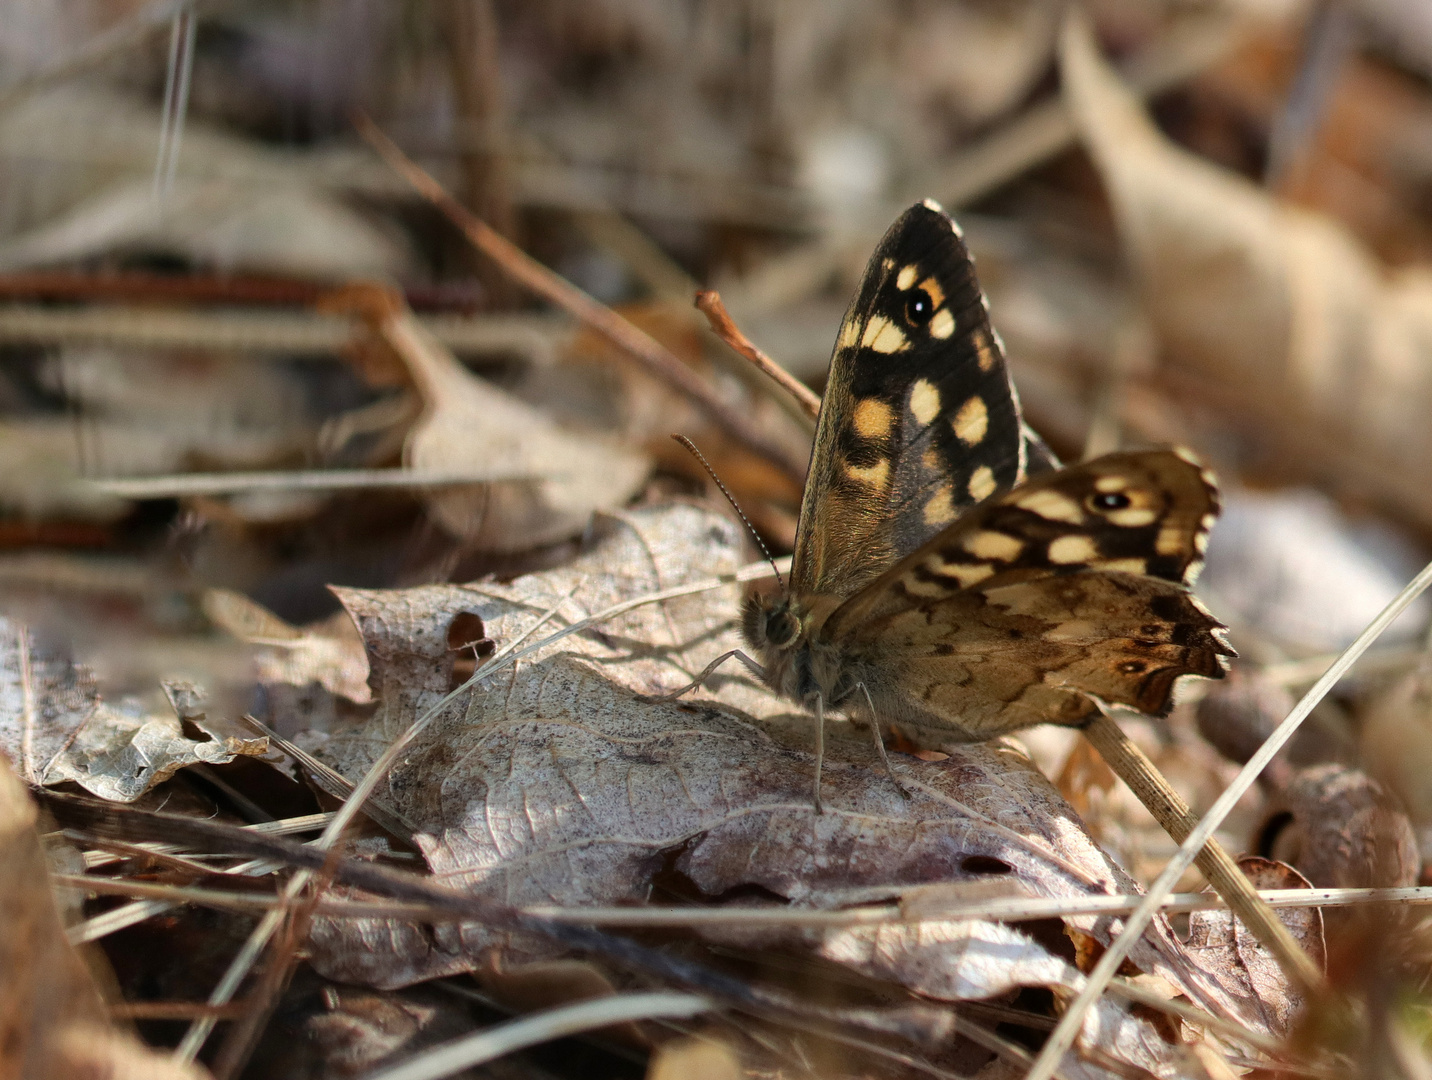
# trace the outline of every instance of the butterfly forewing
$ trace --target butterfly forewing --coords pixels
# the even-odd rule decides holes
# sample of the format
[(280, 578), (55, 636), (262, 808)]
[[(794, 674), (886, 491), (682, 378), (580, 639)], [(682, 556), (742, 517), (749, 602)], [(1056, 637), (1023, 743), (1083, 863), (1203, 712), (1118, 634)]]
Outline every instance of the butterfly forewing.
[(796, 592), (848, 596), (956, 520), (965, 509), (1023, 480), (1028, 462), (1045, 469), (1054, 462), (1046, 447), (1022, 423), (1018, 404), (966, 245), (953, 221), (933, 202), (913, 206), (893, 225), (874, 254), (839, 333), (821, 411), (797, 538), (791, 588)]
[(1025, 424), (966, 249), (954, 222), (928, 202), (907, 210), (878, 247), (840, 331), (821, 413), (798, 530), (790, 592), (753, 602), (746, 624), (747, 639), (760, 654), (768, 682), (795, 701), (864, 707), (867, 691), (880, 725), (897, 724), (918, 741), (977, 741), (1044, 722), (1078, 724), (1096, 715), (1103, 701), (1159, 715), (1170, 708), (1174, 684), (1181, 675), (1220, 676), (1231, 650), (1220, 636), (1222, 627), (1189, 592), (1218, 506), (1213, 478), (1179, 451), (1121, 452), (1065, 469)]

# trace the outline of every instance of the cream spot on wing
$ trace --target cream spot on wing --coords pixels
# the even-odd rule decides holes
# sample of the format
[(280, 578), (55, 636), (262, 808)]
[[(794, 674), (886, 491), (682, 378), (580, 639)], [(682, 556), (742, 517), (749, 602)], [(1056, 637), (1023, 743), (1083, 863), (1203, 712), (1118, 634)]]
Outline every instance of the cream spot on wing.
[(882, 459), (867, 467), (856, 467), (848, 464), (844, 467), (846, 475), (857, 482), (871, 487), (883, 489), (889, 476), (889, 460)]
[(989, 530), (982, 530), (965, 537), (961, 542), (961, 546), (968, 552), (978, 558), (1008, 561), (1017, 558), (1024, 548), (1024, 543), (1015, 537), (1000, 532)]
[(894, 269), (895, 264), (893, 259), (887, 258), (882, 260), (882, 268), (887, 272)]
[(976, 395), (967, 400), (955, 416), (952, 423), (956, 435), (964, 444), (972, 446), (980, 442), (985, 436), (988, 426), (988, 412), (983, 399)]
[(956, 324), (954, 318), (947, 308), (940, 308), (933, 317), (929, 325), (929, 331), (932, 336), (940, 340), (948, 339), (954, 332)]
[(921, 287), (928, 293), (932, 300), (933, 306), (937, 308), (944, 304), (945, 300), (945, 295), (941, 286), (936, 278), (932, 276), (927, 278), (921, 283)]
[(930, 471), (939, 471), (943, 469), (943, 464), (938, 449), (933, 445), (927, 447), (922, 453), (921, 458), (921, 462), (924, 468)]
[(993, 494), (997, 486), (992, 470), (987, 466), (979, 466), (971, 475), (967, 487), (970, 496), (977, 501), (981, 501)]
[(967, 563), (946, 561), (936, 554), (924, 564), (933, 573), (956, 578), (961, 588), (966, 588), (990, 577), (995, 573), (995, 568), (987, 563)]
[(906, 575), (901, 580), (901, 587), (908, 593), (915, 596), (930, 597), (942, 597), (948, 595), (950, 591), (949, 587), (935, 582), (923, 581), (911, 575)]
[(1217, 515), (1214, 513), (1208, 513), (1202, 516), (1200, 523), (1201, 529), (1205, 532), (1210, 531), (1215, 524)]
[(1113, 572), (1125, 572), (1133, 574), (1143, 574), (1147, 572), (1147, 560), (1140, 558), (1124, 558), (1105, 561), (1099, 564), (1101, 570)]
[(938, 389), (928, 380), (921, 378), (914, 383), (910, 397), (910, 409), (916, 420), (922, 425), (929, 425), (939, 413), (941, 401)]
[(908, 264), (900, 269), (896, 282), (897, 288), (902, 291), (908, 290), (914, 283), (918, 275), (918, 268), (912, 264)]
[[(1160, 530), (1155, 542), (1155, 549), (1158, 554), (1164, 556), (1173, 556), (1181, 554), (1185, 549), (1185, 535), (1183, 531), (1174, 527), (1167, 527)], [(1196, 546), (1198, 537), (1194, 536)]]
[(1059, 564), (1087, 563), (1096, 559), (1098, 555), (1097, 547), (1090, 537), (1079, 535), (1070, 535), (1057, 538), (1049, 544), (1047, 553), (1050, 561)]
[(890, 434), (894, 419), (894, 411), (889, 404), (876, 398), (864, 398), (858, 402), (853, 412), (853, 424), (858, 434), (863, 438), (871, 440), (883, 439)]
[(947, 524), (955, 519), (956, 513), (948, 489), (940, 489), (928, 500), (923, 509), (923, 518), (927, 524), (936, 526)]
[(1206, 532), (1199, 532), (1194, 535), (1193, 544), (1195, 551), (1200, 555), (1205, 555), (1209, 541), (1209, 534)]
[(837, 347), (843, 349), (847, 349), (855, 346), (859, 339), (859, 323), (853, 318), (847, 318), (842, 325), (838, 336)]
[(990, 372), (995, 366), (998, 359), (991, 340), (988, 335), (982, 333), (975, 335), (975, 344), (977, 351), (979, 369), (983, 372)]
[(877, 315), (871, 318), (866, 326), (861, 343), (876, 352), (884, 354), (894, 354), (909, 348), (909, 343), (903, 332), (885, 317)]
[(1061, 492), (1049, 488), (1032, 492), (1015, 500), (1015, 505), (1048, 520), (1078, 525), (1083, 523), (1084, 515), (1077, 502)]
[(1103, 512), (1104, 518), (1117, 526), (1130, 528), (1143, 527), (1152, 524), (1158, 517), (1158, 511), (1151, 507), (1134, 506), (1119, 510)]
[(1130, 485), (1127, 477), (1112, 474), (1098, 477), (1094, 484), (1096, 490), (1102, 493), (1110, 493), (1122, 491)]

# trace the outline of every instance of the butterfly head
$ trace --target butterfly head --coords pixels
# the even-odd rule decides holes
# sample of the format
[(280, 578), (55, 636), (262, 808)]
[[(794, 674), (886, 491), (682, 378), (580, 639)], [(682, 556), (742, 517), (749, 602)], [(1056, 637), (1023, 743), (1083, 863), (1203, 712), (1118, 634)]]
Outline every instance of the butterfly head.
[(778, 654), (795, 648), (803, 635), (803, 619), (795, 598), (787, 594), (778, 596), (758, 595), (751, 597), (746, 606), (743, 619), (744, 636), (753, 649), (764, 655)]

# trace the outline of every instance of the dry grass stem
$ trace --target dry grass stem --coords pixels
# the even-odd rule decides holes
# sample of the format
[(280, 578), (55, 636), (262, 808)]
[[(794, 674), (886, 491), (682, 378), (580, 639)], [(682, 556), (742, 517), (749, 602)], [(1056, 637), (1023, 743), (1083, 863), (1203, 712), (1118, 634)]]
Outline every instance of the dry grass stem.
[(436, 1080), (482, 1064), (523, 1048), (615, 1024), (660, 1018), (688, 1018), (713, 1009), (715, 1005), (706, 998), (690, 994), (656, 992), (623, 994), (561, 1007), (518, 1019), (447, 1043), (414, 1056), (398, 1066), (371, 1074), (368, 1080)]
[[(1322, 972), (1285, 925), (1260, 898), (1256, 890), (1221, 844), (1210, 835), (1194, 860), (1206, 879), (1265, 947), (1272, 952), (1291, 981), (1306, 993), (1312, 993), (1323, 984)], [(1183, 799), (1153, 763), (1108, 714), (1100, 713), (1081, 732), (1172, 838), (1182, 844), (1198, 823)]]
[(86, 479), (80, 482), (85, 488), (130, 499), (181, 498), (204, 495), (227, 495), (257, 492), (372, 490), (371, 489), (441, 487), (554, 478), (554, 474), (539, 475), (529, 472), (403, 468), (382, 468), (179, 474), (155, 476)]
[[(785, 926), (811, 928), (901, 924), (975, 919), (1017, 921), (1085, 915), (1122, 915), (1133, 911), (1144, 898), (1139, 894), (1065, 898), (1018, 898), (963, 905), (911, 915), (896, 905), (831, 910), (782, 908), (652, 907), (569, 908), (546, 906), (522, 908), (521, 914), (539, 919), (578, 925), (640, 928), (721, 926)], [(280, 898), (268, 893), (229, 891), (118, 878), (56, 874), (55, 883), (98, 894), (139, 897), (225, 909), (260, 911), (275, 908)], [(1379, 889), (1306, 889), (1258, 890), (1259, 897), (1272, 908), (1334, 908), (1386, 904), (1432, 905), (1432, 886)], [(402, 901), (365, 901), (325, 897), (315, 910), (341, 918), (408, 918), (442, 922), (468, 920), (472, 915), (433, 904)], [(1183, 893), (1166, 896), (1159, 909), (1167, 914), (1226, 909), (1228, 901), (1212, 893)], [(220, 871), (204, 869), (205, 873), (237, 873), (239, 868)]]
[(1291, 713), (1264, 742), (1183, 842), (1150, 888), (1141, 905), (1127, 918), (1123, 930), (1104, 954), (1046, 1044), (1028, 1080), (1049, 1080), (1058, 1061), (1073, 1043), (1087, 1011), (1106, 986), (1173, 887), (1229, 813), (1320, 701), (1405, 609), (1432, 584), (1432, 564), (1427, 565), (1341, 654), (1337, 662), (1310, 688)]
[[(36, 304), (0, 304), (0, 344), (99, 345), (140, 349), (202, 349), (230, 352), (267, 352), (306, 355), (338, 355), (367, 339), (366, 329), (353, 317), (322, 312), (188, 310), (106, 304), (78, 308), (52, 307)], [(472, 315), (415, 315), (418, 323), (444, 345), (458, 354), (514, 353), (541, 359), (551, 355), (559, 341), (570, 334), (570, 324), (553, 316), (514, 314)]]

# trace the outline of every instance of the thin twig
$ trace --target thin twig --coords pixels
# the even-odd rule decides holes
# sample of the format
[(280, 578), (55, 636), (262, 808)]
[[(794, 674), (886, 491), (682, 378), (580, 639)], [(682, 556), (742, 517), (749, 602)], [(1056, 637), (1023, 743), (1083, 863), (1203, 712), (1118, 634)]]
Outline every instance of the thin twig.
[(695, 293), (695, 305), (706, 317), (717, 336), (781, 387), (811, 420), (817, 419), (822, 399), (772, 359), (747, 338), (735, 324), (716, 290), (700, 290)]
[[(187, 273), (182, 276), (138, 271), (86, 273), (69, 270), (26, 270), (0, 273), (0, 298), (9, 301), (29, 299), (59, 299), (98, 302), (298, 306), (307, 307), (318, 303), (333, 290), (330, 282), (261, 274), (221, 274)], [(454, 282), (441, 284), (401, 286), (407, 305), (417, 311), (471, 312), (481, 306), (481, 295), (475, 283)]]
[[(761, 909), (738, 907), (576, 907), (536, 906), (519, 909), (525, 916), (575, 925), (617, 927), (637, 929), (722, 926), (818, 929), (970, 920), (1017, 921), (1090, 915), (1123, 915), (1135, 910), (1144, 897), (1138, 894), (1058, 898), (1013, 898), (908, 914), (898, 904), (828, 910), (779, 908)], [(102, 895), (129, 896), (222, 909), (265, 912), (281, 902), (276, 894), (173, 885), (123, 878), (54, 874), (54, 884)], [(1432, 905), (1432, 887), (1260, 890), (1257, 895), (1277, 910), (1395, 904)], [(315, 910), (339, 919), (401, 918), (426, 922), (460, 922), (471, 918), (471, 913), (438, 904), (325, 897)], [(1227, 902), (1215, 893), (1176, 893), (1165, 897), (1159, 909), (1166, 914), (1228, 909)], [(239, 868), (216, 873), (234, 875)]]
[(722, 399), (716, 390), (655, 339), (524, 252), (460, 204), (439, 182), (405, 155), (366, 115), (358, 114), (354, 122), (359, 132), (387, 163), (448, 218), (473, 244), (527, 289), (572, 313), (577, 319), (639, 362), (649, 373), (687, 398), (731, 439), (778, 466), (799, 481), (804, 475), (806, 462), (787, 447), (769, 437)]
[(1358, 659), (1396, 619), (1432, 582), (1432, 563), (1427, 565), (1342, 653), (1338, 660), (1308, 691), (1278, 728), (1267, 738), (1184, 841), (1149, 890), (1140, 906), (1126, 919), (1122, 932), (1110, 945), (1046, 1043), (1027, 1080), (1048, 1080), (1064, 1052), (1073, 1044), (1087, 1012), (1109, 982), (1182, 874), (1279, 750), (1288, 742), (1308, 715)]

